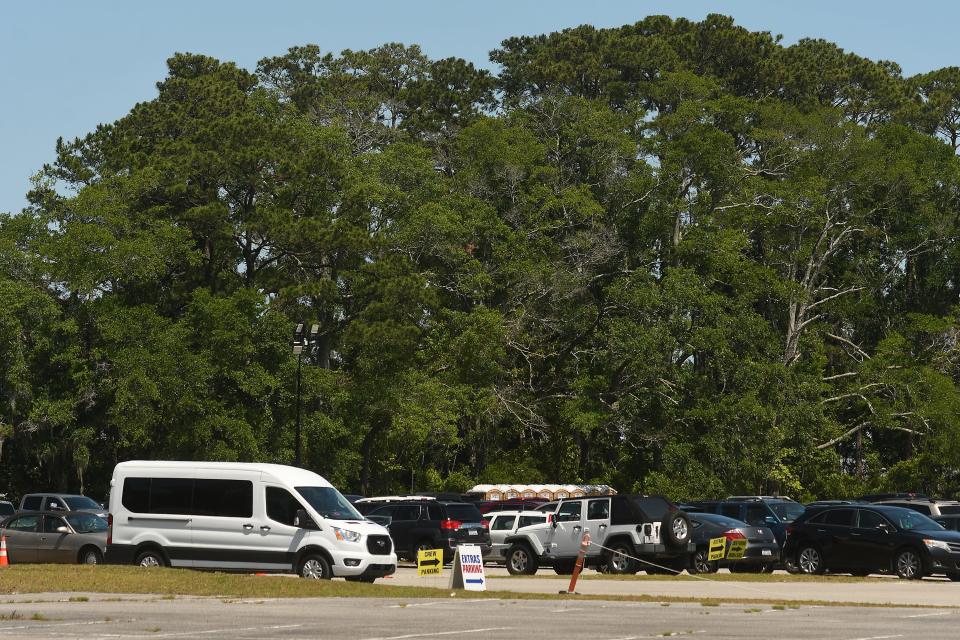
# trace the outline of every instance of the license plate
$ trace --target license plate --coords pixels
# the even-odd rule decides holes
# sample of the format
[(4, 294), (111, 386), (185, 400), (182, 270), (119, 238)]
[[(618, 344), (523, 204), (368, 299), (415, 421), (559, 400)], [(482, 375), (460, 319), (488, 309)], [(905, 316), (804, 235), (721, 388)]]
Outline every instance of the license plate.
[(474, 536), (478, 535), (478, 531), (474, 530), (469, 530), (469, 534), (470, 536)]
[(762, 551), (762, 555), (765, 556), (772, 556), (772, 550), (768, 549), (763, 549)]

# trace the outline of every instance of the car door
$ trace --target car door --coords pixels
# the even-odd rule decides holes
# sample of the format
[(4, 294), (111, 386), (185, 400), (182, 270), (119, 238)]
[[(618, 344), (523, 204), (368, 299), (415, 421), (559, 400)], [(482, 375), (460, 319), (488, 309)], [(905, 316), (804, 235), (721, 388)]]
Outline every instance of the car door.
[(306, 508), (302, 501), (283, 486), (267, 484), (263, 488), (263, 493), (266, 522), (257, 529), (258, 544), (262, 547), (264, 554), (261, 560), (278, 568), (291, 568), (294, 554), (300, 546), (300, 542), (308, 531), (295, 525), (298, 510)]
[(857, 527), (851, 532), (850, 551), (851, 567), (876, 570), (887, 569), (891, 566), (891, 557), (896, 545), (895, 537), (893, 533), (896, 528), (879, 513), (865, 509), (858, 509), (858, 518)]
[(414, 533), (419, 524), (420, 516), (420, 504), (400, 504), (391, 506), (392, 521), (389, 530), (396, 549), (405, 554), (410, 554), (412, 560), (416, 560)]
[(11, 521), (4, 530), (7, 540), (8, 559), (10, 563), (36, 563), (40, 536), (39, 529), (42, 516), (37, 514), (30, 514), (21, 516)]
[(605, 540), (610, 527), (610, 498), (587, 499), (586, 518), (586, 528), (590, 531), (592, 545), (587, 552), (588, 555), (600, 555), (601, 551), (600, 547), (595, 545), (601, 545), (605, 544)]
[(261, 527), (270, 527), (263, 517), (254, 510), (254, 482), (259, 480), (260, 472), (231, 471), (232, 479), (195, 477), (193, 484), (193, 497), (190, 511), (191, 553), (195, 567), (233, 569), (265, 569), (274, 568), (263, 553), (261, 544), (264, 531)]
[(855, 560), (855, 552), (851, 536), (856, 523), (856, 510), (852, 508), (837, 508), (825, 513), (821, 524), (817, 524), (817, 532), (821, 541), (824, 563), (827, 568), (834, 567), (841, 568), (850, 567)]
[(503, 546), (505, 538), (513, 532), (516, 522), (516, 515), (512, 513), (506, 512), (494, 515), (489, 524), (491, 542), (494, 546), (497, 549)]
[[(37, 545), (37, 562), (44, 563), (71, 563), (76, 561), (76, 552), (73, 547), (71, 538), (76, 535), (61, 516), (45, 515), (41, 520)], [(66, 528), (70, 533), (59, 532), (57, 528)]]
[(578, 555), (583, 533), (583, 500), (562, 501), (555, 515), (556, 525), (550, 538), (551, 546), (551, 555), (555, 557), (574, 557)]

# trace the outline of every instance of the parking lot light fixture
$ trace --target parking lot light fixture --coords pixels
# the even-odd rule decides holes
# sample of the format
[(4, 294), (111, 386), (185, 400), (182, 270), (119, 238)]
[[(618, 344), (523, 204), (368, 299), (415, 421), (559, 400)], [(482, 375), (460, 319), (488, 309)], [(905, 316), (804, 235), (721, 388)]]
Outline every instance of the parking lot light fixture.
[(300, 467), (302, 460), (302, 437), (301, 414), (301, 394), (302, 362), (304, 354), (309, 356), (317, 343), (317, 339), (319, 332), (319, 324), (313, 323), (310, 328), (309, 335), (304, 335), (305, 323), (299, 322), (296, 326), (291, 344), (293, 353), (297, 358), (296, 391), (295, 443), (295, 454), (294, 465)]

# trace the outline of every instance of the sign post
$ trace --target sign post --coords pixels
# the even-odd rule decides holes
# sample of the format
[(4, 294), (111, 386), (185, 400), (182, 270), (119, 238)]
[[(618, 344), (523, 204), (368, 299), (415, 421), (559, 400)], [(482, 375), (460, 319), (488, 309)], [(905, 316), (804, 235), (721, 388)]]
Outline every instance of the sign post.
[(431, 549), (427, 550), (418, 550), (417, 559), (417, 577), (432, 576), (439, 576), (442, 574), (443, 562), (443, 551), (440, 549)]
[(471, 591), (486, 591), (486, 585), (482, 554), (476, 545), (461, 545), (457, 547), (451, 574), (450, 589), (463, 589)]

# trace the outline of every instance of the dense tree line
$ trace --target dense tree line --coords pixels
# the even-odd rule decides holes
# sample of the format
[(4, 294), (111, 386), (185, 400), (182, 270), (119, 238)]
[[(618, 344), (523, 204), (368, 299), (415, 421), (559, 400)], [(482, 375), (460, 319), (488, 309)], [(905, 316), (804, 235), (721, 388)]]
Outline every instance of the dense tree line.
[(475, 482), (594, 482), (685, 498), (777, 491), (798, 497), (852, 495), (868, 489), (917, 489), (943, 495), (960, 491), (959, 205), (960, 68), (905, 78), (895, 63), (870, 61), (818, 39), (785, 46), (769, 33), (748, 31), (715, 14), (700, 22), (656, 16), (612, 30), (583, 26), (547, 35), (510, 38), (491, 53), (495, 75), (457, 58), (430, 60), (415, 46), (395, 44), (335, 55), (307, 45), (261, 61), (254, 72), (200, 55), (176, 54), (155, 98), (79, 140), (57, 142), (56, 159), (36, 175), (26, 210), (0, 220), (0, 491), (66, 487), (102, 497), (115, 462), (135, 458), (292, 461), (296, 362), (289, 344), (296, 321), (320, 324), (319, 345), (303, 369), (304, 463), (346, 489), (371, 493), (466, 488)]

